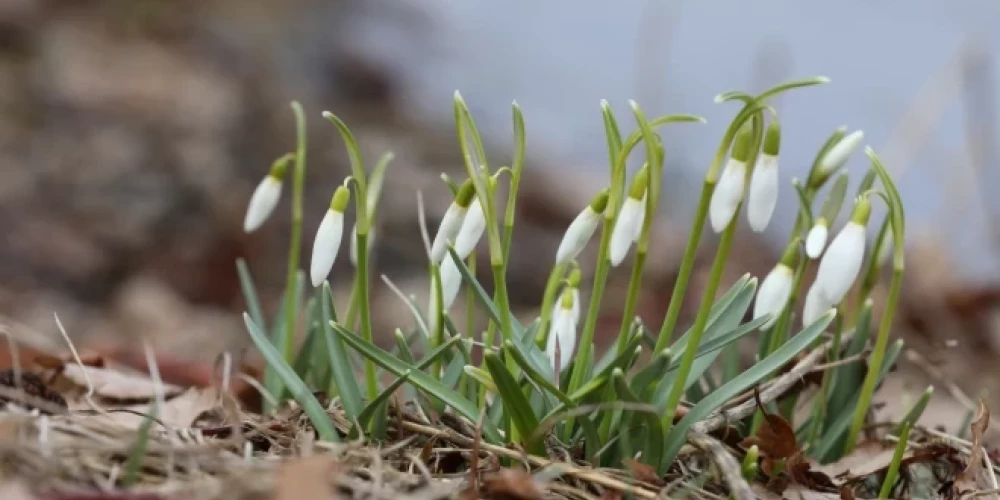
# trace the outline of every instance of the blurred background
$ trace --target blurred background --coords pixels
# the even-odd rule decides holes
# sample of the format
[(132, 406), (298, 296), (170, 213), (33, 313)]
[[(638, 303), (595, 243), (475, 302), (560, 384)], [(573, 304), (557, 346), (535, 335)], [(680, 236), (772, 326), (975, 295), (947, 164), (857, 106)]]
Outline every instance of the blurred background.
[[(414, 208), (420, 190), (433, 228), (451, 200), (438, 174), (463, 172), (452, 122), (451, 93), (461, 90), (484, 134), (493, 166), (511, 161), (510, 101), (517, 99), (526, 117), (529, 142), (510, 279), (519, 315), (534, 316), (561, 230), (606, 181), (607, 161), (598, 101), (610, 100), (625, 130), (632, 128), (627, 99), (636, 99), (650, 117), (670, 112), (703, 115), (709, 123), (664, 129), (668, 175), (639, 314), (657, 325), (666, 307), (704, 170), (737, 106), (714, 104), (715, 94), (732, 89), (759, 91), (788, 78), (827, 75), (832, 84), (789, 93), (776, 102), (784, 130), (780, 208), (766, 233), (756, 236), (744, 227), (724, 287), (746, 271), (762, 277), (770, 268), (793, 223), (797, 202), (788, 182), (804, 174), (822, 142), (839, 125), (862, 130), (897, 178), (908, 212), (908, 271), (897, 331), (914, 351), (901, 362), (902, 388), (917, 391), (943, 377), (973, 397), (985, 391), (1000, 395), (1000, 369), (992, 362), (1000, 349), (1000, 204), (992, 194), (1000, 186), (997, 111), (1000, 4), (992, 0), (806, 3), (784, 0), (760, 3), (655, 1), (593, 2), (475, 2), (360, 0), (91, 0), (0, 0), (0, 324), (19, 338), (63, 350), (52, 314), (57, 312), (72, 338), (85, 348), (128, 360), (144, 337), (167, 356), (208, 365), (220, 352), (249, 346), (238, 314), (244, 309), (234, 263), (241, 255), (248, 261), (269, 312), (275, 311), (283, 281), (289, 225), (287, 188), (278, 212), (260, 231), (246, 236), (241, 227), (247, 200), (273, 159), (294, 147), (294, 127), (288, 102), (299, 99), (309, 115), (308, 184), (304, 235), (306, 250), (335, 186), (349, 171), (342, 141), (319, 111), (332, 110), (353, 128), (369, 166), (385, 151), (394, 151), (376, 229), (376, 271), (426, 302), (425, 259)], [(410, 321), (406, 310), (378, 279), (372, 294), (380, 333)], [(627, 265), (613, 276), (601, 322), (616, 333)], [(333, 275), (337, 289), (347, 290), (351, 272), (345, 249)], [(848, 165), (855, 186), (868, 166), (859, 151)], [(713, 253), (712, 236), (705, 236), (704, 252)]]

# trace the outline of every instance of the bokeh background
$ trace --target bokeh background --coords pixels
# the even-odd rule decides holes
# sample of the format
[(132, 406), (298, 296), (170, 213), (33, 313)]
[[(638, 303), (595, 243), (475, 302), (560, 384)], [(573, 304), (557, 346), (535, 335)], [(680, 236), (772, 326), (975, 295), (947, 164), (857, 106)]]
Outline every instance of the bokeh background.
[[(377, 271), (423, 302), (428, 289), (416, 213), (416, 191), (422, 192), (432, 228), (450, 201), (439, 173), (462, 174), (450, 109), (453, 91), (461, 90), (485, 134), (493, 165), (509, 161), (511, 150), (510, 101), (517, 99), (526, 116), (529, 144), (511, 274), (515, 305), (522, 316), (534, 315), (561, 230), (605, 181), (607, 167), (598, 101), (607, 98), (630, 129), (627, 99), (637, 99), (649, 117), (669, 112), (701, 114), (709, 123), (666, 130), (667, 178), (640, 313), (650, 323), (662, 319), (705, 167), (736, 107), (712, 103), (716, 93), (737, 88), (755, 92), (787, 78), (827, 75), (833, 84), (790, 93), (776, 102), (784, 129), (782, 161), (783, 190), (775, 220), (762, 236), (743, 229), (726, 283), (745, 272), (766, 274), (793, 223), (796, 203), (789, 181), (804, 174), (818, 147), (837, 125), (861, 128), (897, 178), (909, 216), (907, 279), (897, 332), (913, 350), (900, 364), (901, 376), (885, 402), (891, 406), (933, 382), (945, 397), (1000, 393), (1000, 370), (993, 361), (1000, 350), (1000, 248), (997, 102), (1000, 5), (991, 0), (842, 1), (821, 3), (656, 1), (578, 2), (567, 0), (497, 2), (317, 0), (0, 0), (0, 324), (19, 339), (63, 349), (52, 313), (56, 313), (79, 346), (127, 360), (144, 338), (172, 358), (208, 365), (222, 350), (240, 351), (250, 344), (238, 318), (243, 306), (234, 261), (246, 257), (269, 311), (275, 311), (282, 285), (289, 225), (287, 189), (277, 216), (252, 236), (240, 231), (246, 202), (271, 161), (294, 146), (291, 100), (300, 100), (309, 114), (309, 165), (305, 227), (307, 249), (332, 191), (348, 170), (342, 141), (318, 113), (331, 109), (351, 125), (369, 164), (390, 149), (396, 156), (384, 188), (375, 253)], [(409, 321), (402, 304), (376, 279), (373, 294), (379, 332)], [(618, 299), (627, 277), (614, 274), (601, 323), (616, 332)], [(334, 270), (335, 285), (345, 298), (351, 269), (343, 257)], [(856, 184), (867, 166), (860, 151), (848, 165)]]

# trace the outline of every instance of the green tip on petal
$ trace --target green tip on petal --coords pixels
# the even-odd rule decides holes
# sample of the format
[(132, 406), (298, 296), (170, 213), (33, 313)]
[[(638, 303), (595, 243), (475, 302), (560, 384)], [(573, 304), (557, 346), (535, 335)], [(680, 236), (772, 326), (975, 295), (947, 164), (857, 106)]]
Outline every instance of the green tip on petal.
[(475, 196), (475, 188), (472, 179), (466, 179), (461, 186), (454, 200), (457, 205), (463, 208), (467, 208), (471, 205), (472, 201)]
[(564, 289), (560, 302), (561, 307), (564, 309), (573, 309), (573, 294), (571, 288), (568, 287)]
[(780, 148), (781, 136), (780, 124), (777, 119), (773, 119), (767, 127), (763, 147), (763, 153), (772, 156), (778, 156)]
[(861, 195), (858, 198), (851, 216), (851, 221), (863, 226), (867, 226), (871, 212), (871, 203), (868, 196)]
[(350, 201), (350, 190), (342, 184), (336, 190), (330, 202), (330, 209), (341, 213), (345, 212)]
[(574, 268), (570, 273), (567, 279), (568, 285), (573, 288), (578, 288), (582, 277), (582, 274), (579, 268)]
[(742, 126), (736, 137), (732, 152), (732, 158), (745, 163), (748, 162), (752, 153), (753, 139), (753, 127), (749, 121)]
[(647, 189), (649, 174), (648, 164), (644, 164), (642, 168), (637, 174), (634, 179), (630, 189), (629, 196), (636, 200), (642, 200), (645, 195)]
[(592, 200), (589, 206), (594, 212), (598, 214), (602, 214), (606, 209), (609, 197), (610, 190), (606, 188), (598, 193)]
[(294, 154), (290, 153), (287, 153), (274, 161), (269, 170), (269, 176), (276, 178), (279, 182), (283, 182), (287, 174), (288, 167), (294, 158)]

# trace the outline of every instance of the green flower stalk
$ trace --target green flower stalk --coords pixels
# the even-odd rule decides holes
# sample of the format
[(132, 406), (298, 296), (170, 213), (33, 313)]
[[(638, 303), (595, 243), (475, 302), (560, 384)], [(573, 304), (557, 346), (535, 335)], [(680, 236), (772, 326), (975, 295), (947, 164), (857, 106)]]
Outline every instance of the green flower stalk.
[(291, 232), (286, 280), (285, 311), (285, 343), (282, 347), (282, 353), (286, 362), (291, 363), (294, 359), (296, 320), (299, 312), (295, 310), (296, 296), (296, 275), (299, 271), (299, 262), (301, 250), (303, 211), (304, 188), (306, 168), (306, 128), (304, 114), (301, 106), (298, 102), (292, 101), (291, 106), (295, 116), (297, 143), (294, 159)]

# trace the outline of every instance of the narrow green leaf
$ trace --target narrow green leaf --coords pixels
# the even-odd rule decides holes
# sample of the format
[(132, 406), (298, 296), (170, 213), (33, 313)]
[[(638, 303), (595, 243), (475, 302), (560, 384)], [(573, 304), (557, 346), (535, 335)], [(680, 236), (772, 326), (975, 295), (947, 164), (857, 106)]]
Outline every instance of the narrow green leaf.
[(513, 341), (506, 341), (504, 344), (506, 355), (511, 356), (528, 377), (532, 380), (539, 386), (565, 404), (570, 407), (574, 406), (574, 402), (552, 382), (551, 378), (535, 370), (518, 349), (514, 345)]
[(838, 175), (828, 193), (820, 212), (821, 216), (825, 219), (828, 224), (832, 226), (836, 220), (841, 210), (846, 194), (849, 177), (848, 173), (845, 171)]
[(441, 382), (447, 387), (457, 389), (466, 365), (465, 361), (460, 357), (454, 357), (448, 365), (441, 377)]
[[(255, 323), (261, 325), (266, 325), (260, 302), (252, 276), (244, 259), (241, 257), (237, 259), (237, 268), (241, 289), (247, 308), (248, 312)], [(266, 329), (266, 326), (261, 327)]]
[[(440, 400), (464, 417), (474, 422), (478, 419), (479, 412), (475, 404), (466, 399), (434, 378), (395, 358), (377, 346), (366, 342), (355, 334), (338, 324), (330, 324), (335, 332), (349, 345), (365, 357), (398, 377), (408, 370), (414, 370), (410, 375), (410, 383), (422, 391)], [(497, 429), (493, 426), (484, 424), (483, 429), (484, 434), (488, 439), (498, 442), (502, 439)]]
[(316, 302), (313, 297), (307, 303), (305, 316), (307, 321), (306, 330), (306, 338), (298, 352), (292, 365), (295, 372), (301, 379), (306, 380), (312, 367), (313, 355), (315, 351), (319, 349), (319, 344), (321, 327), (316, 314)]
[(907, 447), (911, 424), (907, 422), (903, 424), (895, 451), (892, 459), (890, 463), (882, 486), (878, 498), (881, 499), (888, 499), (898, 479), (900, 466)]
[(411, 371), (407, 370), (387, 387), (371, 402), (362, 410), (358, 417), (358, 423), (352, 430), (350, 437), (355, 440), (359, 437), (358, 433), (359, 427), (362, 429), (367, 428), (380, 406), (384, 406), (391, 396), (405, 383), (409, 381)]
[[(662, 426), (657, 415), (652, 412), (637, 412), (633, 415), (638, 421), (641, 417), (644, 429), (649, 433), (643, 457), (646, 462), (656, 464), (660, 462), (662, 455), (664, 439)], [(632, 403), (642, 403), (638, 396), (631, 390), (625, 378), (624, 372), (620, 369), (615, 369), (612, 373), (612, 382), (619, 400)]]
[(416, 365), (416, 369), (423, 371), (430, 367), (436, 360), (440, 358), (446, 353), (452, 349), (462, 340), (461, 337), (453, 336), (422, 358)]
[(667, 436), (664, 458), (660, 465), (661, 470), (672, 461), (686, 440), (686, 433), (694, 423), (706, 417), (730, 399), (753, 386), (761, 379), (777, 370), (804, 349), (808, 348), (830, 323), (835, 314), (828, 311), (825, 315), (781, 346), (769, 356), (745, 371), (736, 378), (720, 387), (692, 408), (688, 412), (674, 427)]
[[(280, 305), (271, 338), (272, 344), (280, 349), (287, 344), (289, 334), (294, 336), (294, 332), (287, 332), (287, 322), (279, 320), (287, 315), (286, 301), (282, 300)], [(264, 387), (278, 402), (282, 401), (285, 388), (282, 378), (276, 371), (274, 367), (269, 364), (265, 367), (264, 378)], [(305, 279), (303, 273), (299, 272), (295, 276), (295, 291), (293, 305), (294, 310), (299, 311), (304, 291)], [(274, 409), (266, 399), (263, 407), (265, 414), (270, 414)]]
[[(471, 273), (466, 265), (450, 245), (447, 248), (450, 256), (455, 262), (464, 280), (474, 293), (476, 297), (485, 308), (489, 316), (497, 325), (501, 325), (499, 309), (494, 302)], [(511, 314), (510, 318), (516, 338), (524, 336), (524, 327), (519, 323), (515, 317)]]
[(363, 408), (362, 399), (360, 393), (360, 380), (353, 369), (348, 357), (348, 351), (339, 337), (335, 335), (331, 327), (332, 315), (332, 292), (328, 282), (323, 283), (321, 293), (323, 298), (320, 302), (321, 306), (322, 328), (325, 347), (328, 352), (328, 356), (331, 361), (330, 370), (347, 417), (352, 422), (358, 419)]
[(655, 354), (646, 366), (633, 376), (630, 386), (631, 390), (639, 395), (643, 402), (649, 402), (649, 397), (652, 393), (657, 381), (663, 378), (671, 365), (672, 354), (672, 350), (668, 348), (660, 352)]
[(127, 488), (135, 484), (139, 478), (139, 473), (148, 452), (148, 444), (153, 425), (156, 420), (158, 412), (158, 404), (154, 402), (150, 408), (150, 414), (145, 416), (138, 430), (138, 435), (130, 450), (123, 468), (121, 483), (122, 486)]
[(269, 365), (274, 368), (284, 384), (309, 418), (322, 441), (339, 442), (340, 438), (331, 420), (323, 407), (304, 383), (284, 360), (281, 354), (270, 341), (251, 320), (250, 315), (244, 312), (244, 321), (254, 343)]
[(902, 432), (902, 428), (905, 424), (914, 427), (925, 410), (933, 394), (934, 390), (933, 386), (928, 386), (914, 405), (901, 420), (899, 426), (897, 426), (895, 432)]
[(495, 394), (499, 393), (497, 387), (489, 373), (482, 369), (471, 365), (464, 366), (464, 373), (479, 383), (485, 386), (487, 390)]
[[(539, 423), (518, 383), (510, 373), (498, 355), (488, 351), (485, 355), (485, 363), (497, 388), (499, 398), (504, 407), (505, 413), (509, 416), (519, 435), (529, 438), (537, 428)], [(544, 445), (539, 441), (530, 439), (523, 444), (529, 452), (536, 454), (544, 454)]]

